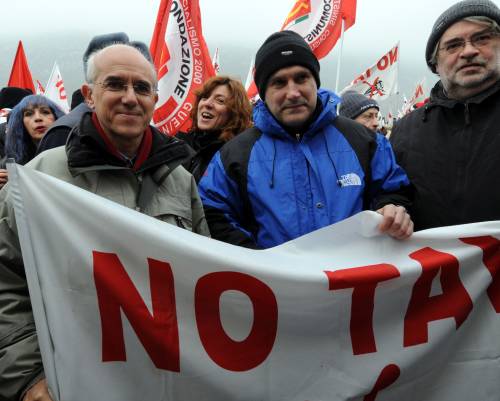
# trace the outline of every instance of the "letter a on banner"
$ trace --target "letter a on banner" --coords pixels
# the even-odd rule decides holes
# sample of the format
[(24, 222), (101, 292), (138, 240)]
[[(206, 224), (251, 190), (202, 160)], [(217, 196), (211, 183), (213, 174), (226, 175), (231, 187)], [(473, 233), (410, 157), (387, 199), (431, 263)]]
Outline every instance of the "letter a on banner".
[(173, 135), (180, 130), (186, 131), (190, 128), (191, 122), (189, 117), (194, 101), (194, 91), (201, 86), (206, 79), (215, 75), (210, 56), (202, 33), (200, 9), (198, 0), (161, 0), (150, 49), (158, 74), (158, 91), (159, 99), (153, 117), (154, 123), (162, 132)]

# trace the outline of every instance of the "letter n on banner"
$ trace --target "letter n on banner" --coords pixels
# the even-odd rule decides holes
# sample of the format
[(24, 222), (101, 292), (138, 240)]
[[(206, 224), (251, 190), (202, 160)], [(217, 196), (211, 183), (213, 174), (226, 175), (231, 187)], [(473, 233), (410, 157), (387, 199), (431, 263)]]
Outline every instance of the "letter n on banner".
[(101, 319), (102, 335), (102, 356), (103, 362), (117, 361), (126, 361), (126, 353), (121, 315), (123, 311), (155, 366), (159, 369), (180, 372), (179, 341), (173, 277), (171, 266), (167, 263), (152, 259), (148, 259), (153, 314), (151, 314), (116, 254), (93, 251), (93, 257), (95, 282)]
[[(454, 318), (456, 323), (456, 330), (460, 327), (473, 309), (473, 303), (459, 276), (459, 262), (455, 256), (426, 247), (408, 255), (422, 265), (422, 273), (414, 286), (404, 322), (404, 346), (408, 347), (428, 342), (428, 322), (450, 318)], [(430, 297), (433, 279), (441, 272), (440, 280), (442, 289), (442, 294)]]

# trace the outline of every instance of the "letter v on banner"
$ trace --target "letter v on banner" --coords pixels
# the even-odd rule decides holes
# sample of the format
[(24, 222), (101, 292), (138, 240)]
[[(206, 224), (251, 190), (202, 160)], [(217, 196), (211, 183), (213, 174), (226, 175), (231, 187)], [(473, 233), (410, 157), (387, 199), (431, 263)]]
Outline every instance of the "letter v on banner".
[(153, 117), (155, 125), (163, 132), (172, 135), (181, 130), (186, 131), (190, 128), (191, 122), (189, 117), (194, 101), (194, 91), (201, 86), (206, 79), (215, 75), (211, 59), (202, 32), (200, 9), (198, 0), (161, 0), (150, 48), (154, 63), (158, 73), (158, 101)]
[(482, 236), (484, 237), (461, 238), (461, 241), (467, 244), (479, 247), (483, 252), (483, 262), (484, 264), (491, 274), (493, 280), (487, 291), (488, 296), (496, 313), (500, 313), (500, 240), (491, 236)]

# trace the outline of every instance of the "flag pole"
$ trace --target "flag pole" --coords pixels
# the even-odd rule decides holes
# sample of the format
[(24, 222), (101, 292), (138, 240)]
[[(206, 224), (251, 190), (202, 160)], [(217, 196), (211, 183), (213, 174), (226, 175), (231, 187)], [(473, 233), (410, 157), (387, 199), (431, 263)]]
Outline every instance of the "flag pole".
[(337, 72), (335, 89), (335, 93), (339, 94), (338, 93), (339, 83), (340, 77), (341, 63), (343, 47), (344, 36), (345, 20), (343, 16), (341, 26), (340, 47), (339, 58), (337, 68)]

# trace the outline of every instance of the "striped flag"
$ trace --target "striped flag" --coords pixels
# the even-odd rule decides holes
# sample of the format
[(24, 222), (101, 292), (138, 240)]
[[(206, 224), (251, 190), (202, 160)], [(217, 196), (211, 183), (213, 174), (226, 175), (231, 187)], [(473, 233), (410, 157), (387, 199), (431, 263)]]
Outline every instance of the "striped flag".
[[(318, 59), (324, 58), (333, 48), (341, 35), (342, 27), (342, 21), (344, 21), (344, 31), (351, 27), (355, 23), (356, 9), (356, 0), (297, 0), (285, 20), (280, 30), (291, 30), (301, 35), (308, 44)], [(252, 93), (247, 92), (249, 99), (253, 98)]]

